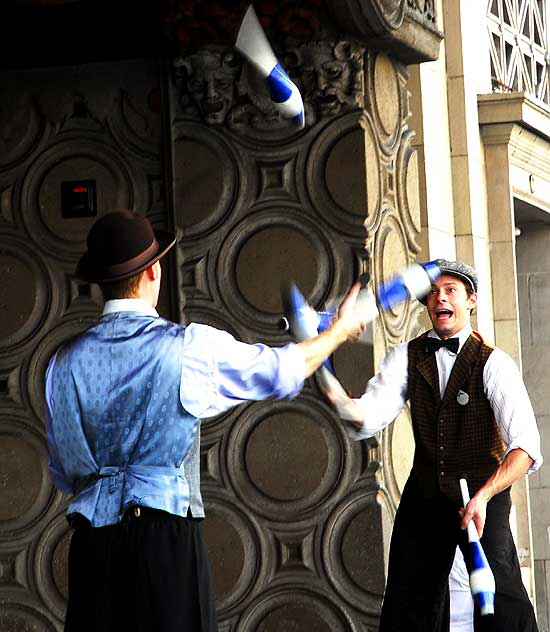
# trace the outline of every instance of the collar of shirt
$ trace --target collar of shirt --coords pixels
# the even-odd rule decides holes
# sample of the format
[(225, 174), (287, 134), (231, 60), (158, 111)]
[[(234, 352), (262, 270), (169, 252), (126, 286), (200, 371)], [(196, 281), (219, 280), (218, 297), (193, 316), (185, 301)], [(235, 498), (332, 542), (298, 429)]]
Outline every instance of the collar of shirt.
[[(471, 325), (468, 325), (465, 327), (452, 337), (457, 337), (459, 340), (459, 347), (457, 355), (461, 350), (464, 344), (469, 337), (473, 330), (472, 329)], [(432, 329), (428, 333), (428, 337), (435, 338), (439, 338), (438, 334)], [(443, 347), (435, 353), (439, 353), (443, 351), (450, 355), (456, 355), (448, 349)]]
[(136, 298), (125, 298), (123, 299), (115, 299), (107, 301), (102, 312), (102, 316), (118, 312), (137, 312), (155, 317), (159, 317), (159, 315), (155, 308), (142, 299)]

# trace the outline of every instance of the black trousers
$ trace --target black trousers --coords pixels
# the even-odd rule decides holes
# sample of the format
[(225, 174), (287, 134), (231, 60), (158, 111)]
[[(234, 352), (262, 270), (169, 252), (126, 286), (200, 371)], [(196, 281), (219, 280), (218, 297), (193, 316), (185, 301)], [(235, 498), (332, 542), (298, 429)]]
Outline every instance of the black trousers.
[[(470, 562), (466, 532), (461, 530), (457, 506), (442, 495), (427, 499), (423, 495), (413, 473), (405, 487), (395, 520), (390, 547), (388, 577), (382, 610), (379, 632), (449, 632), (449, 597), (448, 580), (457, 543), (461, 548), (468, 567)], [(476, 603), (474, 612), (474, 632), (534, 632), (538, 630), (532, 605), (522, 582), (518, 558), (509, 525), (510, 491), (506, 489), (488, 502), (486, 522), (481, 542), (494, 575), (496, 584), (495, 615), (481, 617)]]
[(65, 627), (65, 632), (217, 632), (215, 604), (206, 552), (202, 537), (200, 520), (175, 516), (161, 511), (141, 509), (139, 517), (135, 517), (131, 509), (119, 524), (94, 529), (83, 516), (75, 515), (71, 521), (74, 528), (69, 551), (69, 593)]

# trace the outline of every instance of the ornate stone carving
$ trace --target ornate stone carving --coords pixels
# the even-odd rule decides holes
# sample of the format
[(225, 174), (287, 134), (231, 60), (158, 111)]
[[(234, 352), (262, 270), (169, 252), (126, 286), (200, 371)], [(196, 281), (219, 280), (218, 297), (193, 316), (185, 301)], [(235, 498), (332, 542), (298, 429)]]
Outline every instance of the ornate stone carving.
[(327, 0), (338, 26), (346, 32), (359, 36), (372, 47), (389, 52), (401, 61), (408, 64), (437, 59), (442, 35), (436, 28), (435, 1), (430, 0)]
[[(272, 133), (282, 129), (288, 129), (291, 124), (280, 117), (270, 98), (264, 81), (250, 64), (229, 50), (217, 51), (205, 49), (185, 57), (179, 57), (174, 60), (175, 85), (178, 91), (178, 116), (184, 119), (199, 120), (210, 125), (222, 125), (226, 123), (232, 130), (247, 132), (251, 129)], [(312, 125), (318, 120), (363, 107), (363, 60), (365, 48), (352, 41), (343, 40), (330, 42), (321, 40), (288, 46), (280, 55), (283, 64), (290, 76), (300, 89), (306, 110), (306, 125)]]
[(352, 41), (339, 40), (334, 42), (326, 41), (309, 42), (301, 45), (296, 49), (287, 52), (289, 67), (301, 90), (303, 99), (308, 107), (307, 114), (315, 120), (362, 108), (364, 104), (363, 95), (363, 61), (365, 48)]
[(177, 58), (174, 63), (176, 85), (179, 90), (179, 104), (183, 117), (200, 120), (211, 125), (219, 125), (223, 124), (230, 109), (235, 106), (236, 88), (236, 83), (241, 71), (242, 61), (237, 55), (229, 50), (220, 52), (205, 49), (184, 58)]
[(435, 26), (436, 22), (436, 13), (435, 0), (407, 0), (407, 13), (413, 17), (417, 18), (421, 22), (427, 23), (429, 25)]
[(372, 0), (368, 3), (357, 0), (368, 19), (371, 27), (378, 33), (386, 31), (392, 31), (398, 29), (402, 24), (405, 12), (405, 2), (402, 0)]

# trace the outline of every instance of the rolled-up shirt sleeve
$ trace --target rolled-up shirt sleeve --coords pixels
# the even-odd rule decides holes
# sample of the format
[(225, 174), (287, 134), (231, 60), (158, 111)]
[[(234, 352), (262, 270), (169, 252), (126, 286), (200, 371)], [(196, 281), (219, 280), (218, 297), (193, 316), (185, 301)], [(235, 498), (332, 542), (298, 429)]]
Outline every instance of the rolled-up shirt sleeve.
[(408, 346), (406, 342), (392, 348), (381, 363), (379, 373), (369, 380), (365, 393), (358, 399), (354, 400), (363, 411), (363, 425), (359, 428), (349, 425), (348, 433), (352, 439), (359, 440), (369, 438), (389, 425), (399, 414), (405, 405), (407, 397), (408, 373)]
[(291, 398), (296, 396), (303, 386), (305, 371), (305, 357), (301, 349), (292, 343), (280, 348), (274, 348), (261, 344), (248, 344), (237, 341), (230, 333), (207, 326), (193, 323), (188, 326), (185, 332), (180, 391), (180, 399), (184, 408), (194, 416), (204, 418), (219, 414), (245, 401), (273, 398)]
[(542, 466), (543, 459), (541, 451), (540, 438), (535, 417), (528, 393), (517, 365), (508, 354), (499, 349), (495, 349), (487, 360), (484, 370), (484, 385), (485, 393), (489, 401), (506, 447), (506, 454), (515, 449), (521, 449), (533, 459), (533, 463), (528, 473), (534, 472)]

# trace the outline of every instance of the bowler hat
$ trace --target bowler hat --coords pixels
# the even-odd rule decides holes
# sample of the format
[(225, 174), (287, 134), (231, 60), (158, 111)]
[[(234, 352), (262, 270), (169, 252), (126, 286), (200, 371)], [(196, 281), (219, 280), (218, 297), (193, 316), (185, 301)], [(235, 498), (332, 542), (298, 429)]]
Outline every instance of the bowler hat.
[(107, 213), (95, 222), (88, 233), (87, 242), (87, 250), (81, 258), (76, 270), (76, 276), (84, 281), (91, 283), (106, 283), (119, 281), (137, 274), (148, 268), (163, 256), (175, 244), (175, 237), (170, 233), (154, 229), (146, 217), (132, 210), (122, 210)]
[[(477, 293), (478, 289), (478, 276), (476, 270), (467, 264), (461, 261), (450, 261), (443, 259), (437, 259), (432, 262), (438, 265), (442, 275), (448, 275), (453, 276), (461, 280), (472, 292)], [(420, 299), (425, 306), (427, 302), (427, 296)]]

